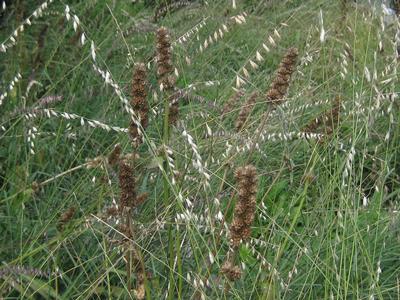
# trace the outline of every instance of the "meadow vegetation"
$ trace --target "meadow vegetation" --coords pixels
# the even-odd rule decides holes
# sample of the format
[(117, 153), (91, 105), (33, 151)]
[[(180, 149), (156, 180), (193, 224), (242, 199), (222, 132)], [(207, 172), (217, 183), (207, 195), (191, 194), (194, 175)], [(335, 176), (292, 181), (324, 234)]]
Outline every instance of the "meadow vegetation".
[(400, 295), (400, 254), (399, 207), (400, 163), (397, 155), (400, 147), (398, 84), (400, 24), (395, 16), (389, 21), (381, 11), (362, 2), (317, 0), (109, 1), (15, 0), (0, 3), (0, 299), (398, 299)]

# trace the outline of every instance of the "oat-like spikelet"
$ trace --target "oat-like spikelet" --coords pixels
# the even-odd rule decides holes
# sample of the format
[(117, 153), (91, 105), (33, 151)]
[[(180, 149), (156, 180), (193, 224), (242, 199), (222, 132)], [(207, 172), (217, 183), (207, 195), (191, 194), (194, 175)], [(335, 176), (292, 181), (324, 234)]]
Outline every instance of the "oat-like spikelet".
[(120, 196), (120, 209), (123, 210), (126, 206), (131, 208), (136, 206), (136, 196), (137, 198), (136, 189), (136, 182), (132, 167), (126, 161), (122, 160), (119, 165), (119, 174)]
[[(132, 85), (132, 92), (131, 105), (136, 114), (140, 119), (140, 123), (143, 129), (147, 128), (148, 122), (148, 111), (147, 96), (146, 83), (147, 79), (146, 68), (144, 64), (140, 62), (135, 68), (133, 76)], [(140, 138), (139, 130), (136, 124), (132, 121), (129, 128), (129, 132), (133, 140)]]
[(170, 37), (168, 31), (165, 27), (162, 27), (157, 30), (157, 72), (159, 80), (159, 83), (161, 90), (165, 91), (167, 97), (165, 98), (170, 99), (171, 103), (169, 115), (169, 123), (175, 125), (178, 119), (179, 107), (178, 101), (174, 101), (172, 94), (175, 88), (176, 78), (174, 74), (174, 69), (172, 63), (172, 51)]
[(241, 90), (237, 90), (228, 100), (224, 105), (222, 113), (225, 114), (226, 114), (232, 111), (239, 101), (244, 95), (244, 92)]
[(237, 183), (238, 193), (238, 201), (236, 204), (234, 212), (234, 217), (230, 228), (231, 242), (233, 248), (237, 248), (241, 243), (249, 238), (251, 234), (251, 225), (254, 219), (254, 215), (256, 207), (257, 179), (257, 175), (255, 167), (251, 165), (246, 165), (248, 166), (238, 168), (235, 175)]
[(282, 103), (285, 96), (287, 92), (290, 82), (291, 75), (293, 74), (298, 56), (298, 52), (297, 48), (289, 48), (281, 62), (277, 71), (276, 76), (272, 83), (268, 92), (267, 93), (267, 102), (274, 104), (278, 104)]
[(61, 215), (59, 219), (58, 228), (61, 232), (62, 231), (67, 223), (70, 222), (73, 217), (75, 213), (76, 209), (75, 207), (71, 207)]
[(238, 266), (233, 265), (232, 262), (228, 261), (225, 261), (221, 268), (221, 272), (231, 281), (234, 281), (240, 279), (242, 273), (240, 267)]
[(252, 111), (255, 104), (259, 95), (257, 92), (254, 92), (243, 105), (236, 121), (235, 126), (237, 131), (240, 131), (247, 120)]

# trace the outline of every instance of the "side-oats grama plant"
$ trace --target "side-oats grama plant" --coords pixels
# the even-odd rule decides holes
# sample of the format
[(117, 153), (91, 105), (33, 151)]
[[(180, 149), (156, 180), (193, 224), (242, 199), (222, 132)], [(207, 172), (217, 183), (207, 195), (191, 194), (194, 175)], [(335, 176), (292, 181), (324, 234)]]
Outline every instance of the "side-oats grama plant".
[(278, 105), (282, 103), (289, 87), (291, 77), (294, 71), (298, 56), (298, 48), (289, 48), (286, 53), (280, 64), (275, 77), (267, 93), (267, 102), (276, 105)]

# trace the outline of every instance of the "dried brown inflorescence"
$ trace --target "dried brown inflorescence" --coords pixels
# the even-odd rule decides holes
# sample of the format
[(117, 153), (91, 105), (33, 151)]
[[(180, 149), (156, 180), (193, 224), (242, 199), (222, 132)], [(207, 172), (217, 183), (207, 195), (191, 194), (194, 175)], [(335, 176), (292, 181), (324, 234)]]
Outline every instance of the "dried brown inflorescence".
[[(146, 68), (144, 64), (140, 62), (135, 68), (133, 76), (132, 85), (132, 92), (131, 105), (134, 111), (140, 120), (141, 127), (144, 129), (148, 126), (148, 115), (147, 92), (146, 86), (147, 84), (147, 79)], [(138, 126), (132, 120), (128, 130), (133, 140), (141, 139), (141, 138)]]
[(172, 95), (175, 89), (176, 78), (174, 74), (174, 69), (172, 63), (172, 50), (171, 46), (170, 37), (168, 31), (165, 27), (162, 27), (157, 30), (157, 46), (156, 44), (157, 51), (157, 72), (159, 80), (160, 89), (166, 92), (166, 99), (169, 99), (171, 101), (169, 113), (169, 124), (175, 125), (178, 119), (179, 107), (178, 101), (174, 101)]
[(130, 208), (135, 208), (142, 204), (147, 198), (148, 194), (144, 193), (137, 196), (136, 187), (136, 179), (133, 173), (133, 169), (130, 165), (126, 160), (121, 160), (119, 166), (119, 174), (120, 196), (120, 210), (122, 211), (125, 207)]
[(225, 261), (221, 268), (221, 272), (231, 281), (234, 281), (240, 279), (242, 273), (240, 268), (239, 266), (235, 266), (232, 262), (228, 261)]
[(222, 111), (223, 115), (228, 113), (232, 111), (238, 103), (240, 99), (244, 96), (244, 92), (241, 90), (237, 90), (228, 100), (225, 104)]
[(113, 150), (108, 157), (108, 163), (113, 166), (117, 165), (120, 159), (121, 154), (122, 150), (120, 144), (116, 144)]
[(275, 77), (267, 94), (267, 102), (278, 105), (282, 103), (285, 96), (289, 87), (291, 77), (294, 71), (298, 56), (298, 52), (297, 48), (289, 48), (286, 53), (280, 64)]
[(323, 127), (326, 134), (331, 134), (337, 126), (339, 122), (340, 118), (340, 112), (341, 102), (340, 97), (336, 97), (335, 102), (332, 108), (321, 115), (307, 125), (304, 129), (305, 132), (314, 133), (316, 133), (319, 128)]
[(58, 229), (62, 232), (66, 224), (70, 222), (74, 215), (75, 215), (76, 209), (75, 207), (71, 207), (61, 215), (59, 219), (58, 225)]
[(251, 165), (248, 165), (244, 167), (238, 168), (235, 175), (238, 189), (238, 201), (236, 204), (234, 212), (234, 217), (230, 228), (231, 244), (235, 250), (241, 243), (249, 238), (251, 234), (251, 225), (253, 221), (256, 207), (257, 179), (257, 175), (255, 167)]
[(243, 126), (246, 122), (253, 109), (253, 108), (257, 101), (257, 99), (259, 95), (257, 92), (254, 92), (247, 100), (242, 107), (235, 124), (236, 130), (239, 131), (241, 130)]
[(135, 207), (135, 201), (137, 196), (136, 191), (136, 182), (135, 177), (133, 173), (133, 169), (127, 161), (122, 160), (119, 164), (119, 174), (120, 196), (120, 209), (122, 210), (126, 207)]

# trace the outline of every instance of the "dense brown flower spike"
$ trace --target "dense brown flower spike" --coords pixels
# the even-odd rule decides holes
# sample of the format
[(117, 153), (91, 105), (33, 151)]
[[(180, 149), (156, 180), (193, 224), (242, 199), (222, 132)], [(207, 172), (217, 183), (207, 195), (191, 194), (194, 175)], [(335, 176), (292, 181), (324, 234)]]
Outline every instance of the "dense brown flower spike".
[(235, 124), (236, 130), (239, 131), (241, 130), (243, 126), (246, 122), (253, 109), (253, 108), (256, 103), (258, 96), (259, 96), (257, 92), (254, 92), (248, 99), (242, 107)]
[(120, 196), (120, 209), (122, 210), (126, 207), (134, 207), (136, 199), (137, 194), (136, 193), (136, 181), (134, 176), (132, 167), (125, 161), (121, 159), (119, 166), (119, 174)]
[(289, 48), (286, 53), (280, 64), (275, 77), (267, 94), (267, 102), (274, 104), (281, 104), (287, 92), (290, 82), (290, 78), (294, 71), (298, 55), (298, 51), (297, 48)]
[(121, 160), (119, 166), (119, 174), (120, 196), (120, 210), (123, 210), (124, 207), (135, 208), (143, 203), (147, 199), (148, 195), (147, 193), (142, 193), (144, 194), (137, 195), (136, 188), (136, 179), (133, 173), (133, 169), (126, 160)]
[[(140, 123), (143, 129), (147, 128), (148, 122), (148, 106), (146, 98), (147, 98), (146, 82), (147, 80), (146, 68), (144, 64), (140, 62), (136, 67), (134, 71), (132, 83), (132, 92), (131, 105), (133, 109), (137, 115), (140, 119)], [(132, 121), (129, 128), (129, 132), (133, 140), (140, 138), (139, 130), (136, 124)]]
[(256, 207), (257, 179), (257, 175), (255, 167), (251, 165), (246, 165), (248, 166), (238, 168), (235, 175), (237, 183), (238, 193), (238, 201), (236, 204), (234, 212), (234, 217), (230, 228), (231, 242), (233, 248), (237, 248), (241, 243), (250, 237), (251, 233), (251, 225), (253, 221)]
[(172, 95), (175, 88), (176, 78), (174, 74), (174, 69), (172, 63), (172, 50), (171, 46), (170, 37), (168, 31), (165, 27), (162, 27), (157, 30), (157, 46), (156, 44), (157, 52), (157, 72), (159, 80), (160, 89), (166, 92), (166, 97), (171, 102), (169, 116), (169, 120), (170, 124), (176, 124), (178, 117), (179, 110), (179, 106), (178, 101), (174, 101)]
[(228, 261), (225, 261), (221, 268), (221, 272), (231, 281), (234, 281), (240, 279), (242, 273), (240, 267), (238, 266), (233, 265), (232, 262)]

